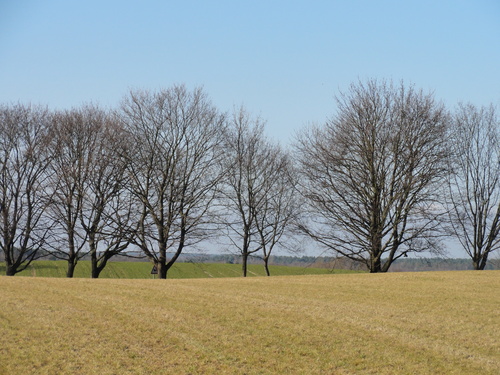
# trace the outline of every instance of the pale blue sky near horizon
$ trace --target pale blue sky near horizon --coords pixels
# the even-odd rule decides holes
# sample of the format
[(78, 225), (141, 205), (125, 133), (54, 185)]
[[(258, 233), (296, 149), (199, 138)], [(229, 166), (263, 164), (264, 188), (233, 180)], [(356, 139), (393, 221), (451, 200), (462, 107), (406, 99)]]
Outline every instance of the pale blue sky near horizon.
[(278, 1), (266, 0), (159, 1), (151, 0), (0, 0), (0, 103), (6, 104), (18, 102), (47, 105), (51, 108), (69, 108), (92, 102), (115, 108), (131, 88), (156, 90), (184, 82), (189, 89), (202, 85), (215, 105), (225, 112), (243, 105), (253, 114), (267, 121), (266, 131), (269, 136), (285, 145), (293, 141), (295, 133), (309, 124), (323, 122), (335, 113), (335, 95), (348, 89), (350, 83), (373, 78), (405, 82), (433, 93), (451, 109), (460, 101), (469, 101), (477, 105), (500, 104), (500, 0), (376, 0), (327, 1), (301, 0)]
[(350, 83), (371, 78), (405, 81), (434, 94), (451, 108), (460, 101), (470, 101), (476, 105), (500, 104), (500, 0), (427, 0), (277, 1), (215, 0), (211, 1), (99, 0), (0, 0), (0, 103), (25, 102), (47, 105), (52, 108), (71, 108), (90, 101), (115, 108), (130, 88), (155, 90), (183, 82), (190, 88), (202, 85), (215, 105), (226, 112), (243, 105), (252, 113), (267, 121), (266, 131), (271, 137), (285, 144), (291, 142), (296, 131), (311, 123), (323, 122), (335, 113), (334, 96), (347, 89)]

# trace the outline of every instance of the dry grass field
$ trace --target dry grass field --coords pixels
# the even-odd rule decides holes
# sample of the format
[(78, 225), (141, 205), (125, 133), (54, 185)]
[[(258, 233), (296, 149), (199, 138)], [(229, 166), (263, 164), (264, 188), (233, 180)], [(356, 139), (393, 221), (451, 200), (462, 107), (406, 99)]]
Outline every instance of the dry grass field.
[(19, 277), (0, 277), (0, 374), (482, 374), (500, 374), (500, 271), (462, 272), (447, 272), (332, 275), (207, 279), (147, 280), (99, 279), (70, 279)]

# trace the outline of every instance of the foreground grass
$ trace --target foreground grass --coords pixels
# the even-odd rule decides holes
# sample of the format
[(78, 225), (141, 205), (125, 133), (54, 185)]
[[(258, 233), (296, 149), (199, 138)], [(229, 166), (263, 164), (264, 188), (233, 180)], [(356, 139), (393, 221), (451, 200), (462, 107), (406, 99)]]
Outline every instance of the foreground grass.
[(0, 374), (325, 374), (500, 374), (500, 271), (462, 272), (367, 274), (310, 276), (172, 280), (70, 279), (19, 277), (0, 277)]
[[(175, 263), (168, 273), (168, 278), (197, 278), (234, 277), (242, 275), (241, 265), (237, 264), (195, 263)], [(99, 278), (153, 279), (151, 274), (152, 264), (148, 262), (109, 262), (102, 272)], [(17, 275), (18, 276), (49, 277), (66, 277), (67, 261), (34, 261), (28, 268)], [(270, 266), (270, 271), (272, 276), (297, 275), (307, 275), (341, 273), (350, 273), (354, 271), (340, 270), (332, 270), (324, 268), (296, 267), (282, 266)], [(91, 265), (90, 261), (80, 261), (75, 270), (75, 277), (80, 278), (90, 278), (91, 272)], [(265, 276), (265, 270), (262, 265), (248, 265), (248, 276)], [(5, 275), (5, 265), (0, 263), (0, 275)]]

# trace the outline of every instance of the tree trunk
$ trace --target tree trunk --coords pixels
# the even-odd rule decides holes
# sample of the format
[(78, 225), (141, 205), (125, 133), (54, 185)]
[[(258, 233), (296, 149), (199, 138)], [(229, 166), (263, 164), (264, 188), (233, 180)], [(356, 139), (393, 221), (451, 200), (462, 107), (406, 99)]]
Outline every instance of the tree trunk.
[(14, 276), (16, 273), (16, 268), (15, 266), (6, 264), (6, 276)]
[(75, 259), (68, 259), (68, 264), (66, 276), (68, 278), (73, 278), (74, 274), (75, 266), (76, 268), (76, 263), (77, 263)]
[(182, 252), (184, 245), (184, 236), (181, 235), (181, 240), (178, 246), (178, 248), (176, 252), (166, 264), (165, 267), (165, 278), (167, 278), (167, 275), (169, 270), (174, 264), (175, 263)]
[(270, 276), (269, 263), (268, 265), (269, 259), (268, 257), (264, 257), (264, 265), (267, 277), (268, 276)]
[(91, 277), (94, 278), (98, 278), (100, 271), (99, 273), (98, 266), (97, 254), (94, 248), (92, 251), (91, 249)]
[(96, 260), (92, 259), (92, 272), (91, 277), (94, 278), (99, 278), (99, 276), (102, 271), (105, 267), (110, 257), (105, 256), (102, 258), (100, 263), (96, 256), (95, 255), (95, 259)]
[(6, 269), (6, 276), (14, 276), (15, 274), (15, 266), (14, 268), (13, 263), (10, 253), (11, 255), (10, 249), (6, 249), (8, 250), (4, 250), (5, 261)]
[(246, 252), (242, 254), (242, 267), (243, 277), (247, 277), (247, 265), (248, 253)]
[(156, 263), (157, 267), (158, 277), (160, 279), (165, 279), (167, 278), (166, 255), (166, 245), (164, 240), (160, 240), (159, 244), (159, 255), (158, 259)]
[(379, 256), (376, 256), (372, 254), (371, 257), (370, 269), (370, 273), (378, 273), (382, 272), (382, 269), (381, 260)]
[(102, 269), (99, 268), (96, 263), (92, 262), (91, 278), (94, 278), (92, 279), (98, 278)]
[(100, 271), (98, 265), (97, 251), (94, 238), (94, 234), (92, 233), (91, 233), (88, 240), (91, 258), (91, 277), (94, 278), (98, 278)]
[(6, 276), (13, 276), (15, 275), (17, 270), (17, 266), (13, 260), (11, 256), (11, 252), (10, 249), (9, 249), (4, 252), (5, 256), (6, 272)]
[(167, 277), (167, 272), (166, 261), (165, 257), (160, 256), (159, 262), (157, 263), (158, 273), (158, 278), (161, 279), (166, 279)]
[(473, 258), (473, 266), (474, 270), (484, 270), (487, 262), (487, 254), (483, 253), (484, 254), (478, 255), (479, 256)]
[(78, 260), (77, 258), (77, 254), (75, 250), (76, 246), (75, 245), (74, 234), (72, 229), (70, 228), (68, 232), (68, 247), (69, 251), (68, 258), (68, 264), (66, 276), (68, 278), (73, 278), (74, 274), (74, 271)]
[(486, 266), (487, 262), (487, 256), (488, 258), (487, 254), (484, 254), (480, 262), (479, 261), (479, 266), (478, 270), (484, 270)]

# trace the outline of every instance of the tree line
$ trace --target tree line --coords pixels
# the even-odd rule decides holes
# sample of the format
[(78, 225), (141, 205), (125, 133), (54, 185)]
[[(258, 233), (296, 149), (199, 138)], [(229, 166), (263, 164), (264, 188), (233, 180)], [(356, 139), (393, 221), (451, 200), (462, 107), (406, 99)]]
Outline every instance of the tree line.
[(92, 277), (97, 278), (110, 259), (116, 255), (145, 256), (156, 266), (160, 278), (166, 278), (168, 271), (186, 248), (193, 248), (209, 241), (223, 245), (240, 255), (244, 277), (249, 257), (260, 256), (269, 275), (268, 263), (275, 247), (295, 248), (302, 238), (312, 239), (319, 247), (364, 266), (371, 272), (387, 272), (395, 260), (413, 253), (442, 251), (441, 242), (451, 236), (457, 238), (477, 269), (484, 269), (489, 257), (499, 247), (500, 215), (500, 163), (499, 122), (495, 108), (460, 104), (453, 113), (429, 94), (403, 83), (370, 80), (353, 84), (336, 98), (337, 113), (323, 124), (312, 126), (297, 134), (294, 144), (287, 149), (265, 136), (265, 122), (239, 107), (229, 114), (219, 110), (201, 87), (189, 91), (183, 84), (156, 91), (133, 90), (123, 98), (118, 109), (104, 109), (94, 104), (66, 110), (50, 111), (43, 106), (16, 104), (0, 106), (0, 247), (4, 255), (7, 276), (25, 270), (33, 260), (49, 255), (67, 261), (67, 276), (71, 278), (79, 260), (86, 256), (92, 260)]

